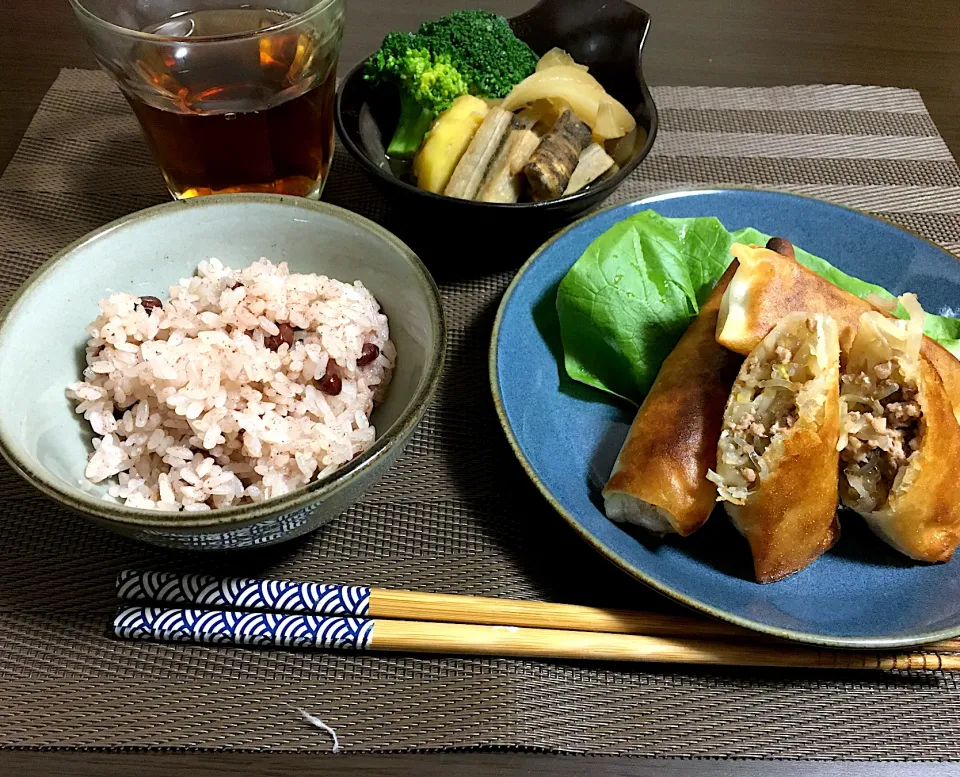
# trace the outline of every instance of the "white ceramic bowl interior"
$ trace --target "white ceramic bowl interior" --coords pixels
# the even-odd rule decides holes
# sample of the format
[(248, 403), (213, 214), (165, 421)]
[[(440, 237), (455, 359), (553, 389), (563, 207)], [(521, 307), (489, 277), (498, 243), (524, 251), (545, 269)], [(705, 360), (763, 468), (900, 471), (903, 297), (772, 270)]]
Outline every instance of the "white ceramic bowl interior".
[(169, 286), (194, 273), (200, 260), (215, 257), (231, 267), (243, 267), (262, 257), (287, 262), (292, 272), (319, 273), (347, 282), (362, 281), (377, 298), (389, 319), (390, 333), (400, 355), (389, 393), (372, 417), (380, 438), (398, 420), (429, 376), (429, 369), (436, 347), (437, 308), (424, 292), (423, 269), (399, 257), (406, 247), (382, 229), (353, 214), (335, 207), (287, 197), (254, 195), (229, 195), (158, 206), (122, 219), (67, 248), (29, 281), (8, 309), (0, 333), (0, 440), (18, 467), (46, 487), (81, 500), (96, 512), (110, 483), (94, 484), (84, 479), (84, 467), (91, 448), (91, 430), (64, 394), (66, 385), (79, 379), (84, 366), (85, 328), (98, 314), (97, 301), (116, 291), (166, 298)]

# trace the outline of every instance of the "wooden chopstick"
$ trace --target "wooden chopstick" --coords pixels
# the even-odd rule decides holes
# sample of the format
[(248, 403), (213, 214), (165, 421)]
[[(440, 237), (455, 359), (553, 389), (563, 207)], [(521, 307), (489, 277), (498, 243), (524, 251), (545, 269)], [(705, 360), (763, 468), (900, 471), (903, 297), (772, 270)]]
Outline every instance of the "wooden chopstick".
[(117, 581), (118, 597), (123, 601), (184, 605), (326, 615), (353, 615), (405, 620), (449, 622), (488, 625), (511, 625), (528, 627), (655, 636), (748, 637), (754, 633), (718, 620), (576, 605), (460, 595), (456, 595), (278, 580), (259, 580), (130, 570), (119, 573)]
[[(735, 640), (753, 643), (783, 644), (783, 640), (756, 633), (722, 621), (696, 616), (686, 616), (541, 602), (290, 581), (231, 578), (129, 570), (120, 573), (117, 580), (118, 597), (123, 601), (140, 603), (155, 602), (164, 604), (320, 615), (347, 615), (396, 620), (510, 626), (616, 634)], [(960, 640), (944, 640), (922, 647), (940, 652), (960, 652)]]
[(399, 590), (371, 589), (369, 615), (384, 618), (494, 625), (507, 624), (526, 627), (579, 631), (654, 636), (691, 636), (706, 638), (751, 636), (751, 632), (721, 621), (702, 618), (576, 605), (470, 596), (424, 593)]
[(960, 652), (960, 639), (948, 639), (920, 645), (920, 648), (925, 651), (948, 652)]
[[(695, 616), (681, 616), (661, 613), (599, 608), (587, 606), (455, 595), (434, 594), (384, 589), (371, 589), (370, 615), (383, 618), (496, 625), (505, 623), (518, 626), (601, 633), (734, 640), (749, 642), (771, 642), (782, 645), (786, 641), (721, 621)], [(951, 639), (923, 645), (921, 649), (942, 652), (960, 652), (960, 639)]]
[(509, 657), (569, 659), (761, 667), (885, 670), (960, 670), (960, 655), (939, 655), (931, 653), (886, 654), (858, 651), (819, 650), (783, 645), (743, 644), (623, 634), (497, 626), (258, 612), (154, 608), (134, 606), (122, 608), (116, 615), (113, 628), (118, 637), (133, 639), (302, 648), (330, 648), (442, 654), (491, 655)]
[(890, 670), (960, 670), (960, 656), (931, 653), (885, 654), (857, 651), (814, 650), (805, 648), (658, 637), (627, 634), (384, 620), (376, 622), (370, 648), (389, 651), (420, 652), (447, 654), (474, 654), (534, 658), (575, 659), (761, 667)]

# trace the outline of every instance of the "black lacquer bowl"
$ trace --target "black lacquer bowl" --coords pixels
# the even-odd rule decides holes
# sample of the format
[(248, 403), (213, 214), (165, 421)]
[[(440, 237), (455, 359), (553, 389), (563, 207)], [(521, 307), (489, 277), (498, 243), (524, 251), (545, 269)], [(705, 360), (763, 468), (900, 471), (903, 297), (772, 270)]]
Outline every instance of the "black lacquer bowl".
[(363, 61), (351, 70), (343, 80), (337, 94), (335, 120), (341, 142), (384, 193), (389, 202), (391, 215), (387, 226), (400, 235), (436, 271), (470, 276), (501, 267), (519, 265), (531, 250), (553, 232), (590, 211), (611, 194), (649, 152), (657, 133), (657, 112), (641, 70), (642, 49), (651, 23), (649, 14), (624, 0), (543, 0), (530, 10), (509, 20), (514, 32), (539, 55), (556, 46), (568, 51), (577, 62), (585, 64), (607, 91), (626, 106), (638, 122), (637, 140), (631, 157), (616, 174), (596, 182), (578, 193), (552, 201), (500, 204), (463, 200), (424, 191), (394, 175), (383, 148), (395, 129), (399, 111), (398, 99), (389, 89), (372, 88), (363, 78)]

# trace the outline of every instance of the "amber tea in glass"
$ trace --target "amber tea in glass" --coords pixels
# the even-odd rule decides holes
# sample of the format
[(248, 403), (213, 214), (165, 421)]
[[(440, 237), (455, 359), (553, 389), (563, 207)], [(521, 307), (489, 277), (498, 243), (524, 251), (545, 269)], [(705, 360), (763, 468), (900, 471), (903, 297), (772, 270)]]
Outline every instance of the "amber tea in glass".
[(102, 66), (114, 76), (137, 117), (151, 151), (173, 195), (178, 198), (226, 192), (266, 192), (318, 197), (326, 180), (333, 150), (333, 110), (337, 61), (343, 24), (343, 0), (282, 0), (267, 7), (212, 0), (198, 0), (188, 12), (171, 0), (149, 1), (71, 0)]

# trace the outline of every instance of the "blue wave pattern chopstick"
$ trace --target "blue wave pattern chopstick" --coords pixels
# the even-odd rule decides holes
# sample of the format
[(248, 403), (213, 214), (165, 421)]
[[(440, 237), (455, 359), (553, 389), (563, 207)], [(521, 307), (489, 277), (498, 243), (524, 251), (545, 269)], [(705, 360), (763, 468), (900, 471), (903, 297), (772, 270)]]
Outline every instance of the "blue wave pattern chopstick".
[(309, 615), (284, 615), (261, 612), (236, 612), (216, 610), (172, 609), (149, 607), (126, 607), (118, 610), (114, 620), (114, 632), (118, 637), (126, 639), (305, 648), (331, 648), (364, 650), (369, 648), (373, 635), (374, 621), (366, 618), (320, 617)]
[(370, 588), (363, 586), (347, 586), (283, 580), (262, 580), (235, 578), (224, 579), (206, 575), (183, 575), (171, 572), (149, 572), (126, 570), (118, 574), (117, 583), (118, 597), (124, 601), (181, 604), (253, 610), (265, 610), (326, 615), (350, 615), (363, 617), (369, 613)]

